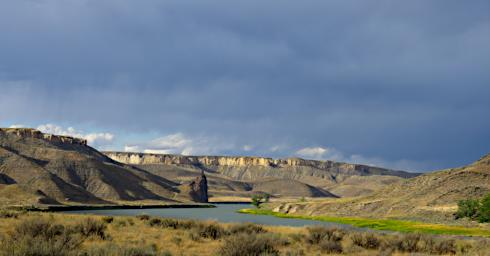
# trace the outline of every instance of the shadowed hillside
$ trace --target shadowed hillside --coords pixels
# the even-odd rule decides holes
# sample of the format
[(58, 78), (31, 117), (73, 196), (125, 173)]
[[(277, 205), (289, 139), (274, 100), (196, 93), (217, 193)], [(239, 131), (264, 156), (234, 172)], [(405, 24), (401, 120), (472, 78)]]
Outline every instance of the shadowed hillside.
[(46, 202), (75, 203), (106, 203), (122, 201), (149, 200), (170, 201), (179, 191), (176, 183), (137, 168), (119, 163), (114, 161), (92, 148), (86, 145), (86, 141), (70, 137), (45, 134), (33, 129), (0, 129), (0, 184), (8, 184), (0, 192), (0, 199), (3, 192), (14, 190), (23, 191), (28, 198), (44, 197)]
[(433, 172), (393, 184), (368, 196), (351, 199), (335, 200), (328, 200), (320, 202), (304, 203), (287, 203), (276, 207), (276, 211), (297, 213), (311, 215), (334, 215), (375, 217), (386, 216), (418, 216), (424, 218), (451, 218), (456, 209), (457, 200), (472, 198), (479, 198), (490, 192), (490, 153), (473, 164), (463, 167)]

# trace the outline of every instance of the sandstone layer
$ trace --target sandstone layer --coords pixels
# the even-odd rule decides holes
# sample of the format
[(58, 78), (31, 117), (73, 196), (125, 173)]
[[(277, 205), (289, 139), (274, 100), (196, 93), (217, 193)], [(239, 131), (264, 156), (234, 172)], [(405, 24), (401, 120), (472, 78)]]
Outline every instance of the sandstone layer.
[[(121, 152), (104, 152), (107, 156), (116, 161), (132, 165), (168, 179), (186, 183), (202, 171), (207, 173), (211, 196), (223, 196), (250, 197), (250, 193), (267, 192), (278, 196), (317, 197), (355, 196), (371, 193), (380, 188), (403, 179), (417, 176), (417, 174), (358, 164), (343, 163), (332, 161), (319, 161), (296, 158), (278, 159), (259, 157), (205, 156), (191, 156)], [(330, 193), (331, 189), (339, 193)], [(359, 182), (361, 185), (352, 185)]]

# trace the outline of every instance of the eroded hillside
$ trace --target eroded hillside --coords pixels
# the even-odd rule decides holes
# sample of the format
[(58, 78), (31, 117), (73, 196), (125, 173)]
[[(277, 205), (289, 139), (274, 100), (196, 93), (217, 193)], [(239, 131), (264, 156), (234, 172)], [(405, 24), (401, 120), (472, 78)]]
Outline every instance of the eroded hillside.
[[(0, 129), (0, 185), (0, 196), (7, 200), (10, 194), (25, 195), (25, 200), (16, 200), (20, 202), (26, 201), (32, 204), (50, 202), (50, 204), (63, 203), (75, 204), (80, 203), (86, 204), (115, 203), (122, 201), (151, 200), (162, 202), (171, 202), (175, 196), (179, 193), (178, 184), (144, 170), (116, 162), (86, 144), (85, 140), (63, 136), (45, 134), (33, 129), (25, 129)], [(16, 194), (12, 191), (21, 191)]]
[(275, 210), (281, 212), (312, 215), (332, 215), (378, 217), (395, 217), (416, 216), (427, 219), (434, 218), (452, 218), (458, 200), (473, 198), (479, 198), (490, 192), (490, 155), (486, 155), (474, 163), (464, 167), (438, 171), (426, 174), (390, 185), (370, 195), (352, 199), (318, 201), (309, 203), (286, 203), (274, 206)]
[(177, 180), (183, 182), (201, 171), (205, 171), (209, 178), (211, 194), (217, 196), (225, 196), (248, 197), (250, 192), (265, 192), (281, 196), (328, 197), (365, 195), (385, 186), (406, 178), (417, 176), (419, 174), (392, 170), (364, 165), (325, 161), (306, 160), (298, 158), (276, 159), (260, 157), (199, 156), (190, 156), (117, 152), (103, 152), (114, 160), (135, 166), (171, 180)]

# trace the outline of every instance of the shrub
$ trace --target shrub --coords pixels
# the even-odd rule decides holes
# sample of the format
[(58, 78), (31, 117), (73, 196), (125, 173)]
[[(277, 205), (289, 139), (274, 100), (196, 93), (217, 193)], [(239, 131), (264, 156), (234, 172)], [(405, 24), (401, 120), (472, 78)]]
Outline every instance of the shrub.
[(456, 213), (456, 218), (462, 218), (467, 217), (471, 219), (477, 218), (480, 206), (480, 202), (477, 200), (473, 199), (469, 199), (467, 200), (460, 200), (458, 203), (458, 210)]
[(101, 219), (106, 223), (109, 224), (113, 222), (114, 218), (115, 217), (109, 216), (105, 216)]
[(79, 233), (86, 238), (91, 236), (98, 237), (102, 239), (106, 239), (105, 231), (107, 227), (106, 226), (104, 222), (92, 219), (93, 218), (87, 218), (82, 221), (74, 226), (73, 229), (75, 232)]
[(79, 248), (83, 241), (80, 235), (73, 233), (71, 229), (66, 228), (62, 225), (55, 224), (48, 220), (44, 219), (30, 219), (19, 224), (14, 228), (14, 232), (0, 241), (0, 255), (10, 255), (14, 256), (19, 255), (30, 255), (34, 256), (51, 255), (51, 256), (66, 255), (72, 253)]
[[(416, 252), (423, 251), (418, 247), (419, 241), (424, 240), (423, 235), (418, 233), (411, 233), (402, 236), (395, 240), (393, 245), (395, 246), (398, 251), (405, 252)], [(426, 240), (426, 244), (432, 242), (427, 242), (428, 238), (425, 239)]]
[(341, 243), (339, 241), (323, 240), (319, 243), (320, 248), (323, 252), (330, 253), (341, 253), (343, 250)]
[(249, 234), (255, 234), (264, 233), (268, 232), (263, 228), (263, 226), (252, 223), (245, 223), (241, 224), (238, 224), (234, 225), (229, 228), (229, 233), (232, 234), (244, 233)]
[[(82, 251), (79, 255), (82, 256), (151, 256), (158, 255), (155, 246), (135, 247), (122, 247), (116, 244), (111, 243), (107, 243), (102, 245), (90, 247)], [(171, 256), (171, 254), (161, 254), (163, 255), (167, 255)]]
[(150, 216), (148, 215), (142, 214), (144, 215), (138, 215), (137, 217), (139, 220), (146, 221), (150, 219)]
[(480, 208), (479, 206), (478, 213), (478, 221), (481, 222), (490, 222), (490, 194), (487, 194), (481, 201)]
[(19, 214), (19, 212), (13, 211), (4, 210), (0, 210), (0, 218), (18, 218)]
[(252, 195), (251, 200), (252, 202), (250, 203), (258, 208), (260, 208), (260, 206), (262, 203), (266, 203), (269, 202), (270, 198), (270, 195), (266, 193), (262, 193), (264, 194), (256, 194)]
[(476, 219), (480, 222), (490, 222), (490, 194), (487, 194), (481, 201), (473, 199), (464, 200), (458, 201), (458, 210), (455, 214), (455, 218), (462, 218), (467, 217), (474, 220)]
[(182, 220), (163, 218), (151, 218), (147, 223), (151, 226), (158, 226), (163, 228), (182, 229), (186, 230), (198, 227), (200, 224), (197, 222), (193, 220)]
[(208, 238), (216, 240), (226, 235), (227, 234), (225, 231), (219, 224), (215, 223), (208, 224), (202, 223), (200, 223), (196, 228), (196, 230), (199, 235), (200, 236), (204, 238)]
[(271, 238), (262, 234), (257, 235), (253, 234), (239, 234), (228, 237), (218, 251), (218, 255), (225, 256), (239, 256), (262, 255), (279, 255), (278, 250), (274, 247), (275, 243), (271, 239)]
[(375, 234), (373, 233), (355, 233), (350, 236), (350, 237), (353, 243), (353, 244), (366, 249), (378, 249), (383, 241)]
[(436, 254), (440, 254), (444, 255), (451, 254), (456, 254), (457, 250), (456, 241), (452, 239), (447, 240), (443, 239), (445, 240), (441, 240), (434, 244), (433, 244), (431, 249), (430, 252)]
[(301, 249), (299, 250), (289, 251), (285, 252), (285, 256), (304, 256), (306, 255), (303, 249), (302, 251)]
[(153, 226), (151, 227), (156, 226), (160, 226), (162, 222), (163, 221), (159, 218), (152, 218), (148, 221), (148, 225)]
[(314, 227), (307, 227), (308, 233), (306, 237), (306, 241), (311, 244), (319, 244), (322, 240), (335, 241), (333, 242), (341, 241), (345, 234), (342, 230), (336, 228), (332, 228), (316, 226)]

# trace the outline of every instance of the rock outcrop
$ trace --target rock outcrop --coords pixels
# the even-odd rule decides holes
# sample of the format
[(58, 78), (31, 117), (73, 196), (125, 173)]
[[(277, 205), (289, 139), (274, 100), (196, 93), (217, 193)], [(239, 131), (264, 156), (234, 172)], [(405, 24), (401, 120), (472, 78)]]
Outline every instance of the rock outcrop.
[(42, 139), (50, 142), (59, 143), (74, 144), (83, 145), (87, 145), (87, 140), (68, 136), (55, 135), (51, 134), (45, 134), (38, 130), (30, 128), (0, 128), (0, 136), (15, 136), (21, 138), (27, 138)]
[(193, 181), (189, 184), (189, 194), (192, 200), (196, 202), (207, 203), (208, 201), (208, 188), (207, 179), (203, 172), (202, 172), (200, 176), (199, 176)]
[(350, 173), (358, 175), (385, 175), (396, 176), (404, 178), (414, 177), (420, 174), (393, 170), (365, 165), (359, 164), (354, 164), (331, 161), (326, 161), (308, 160), (297, 158), (276, 159), (260, 157), (251, 157), (241, 156), (237, 157), (227, 156), (190, 156), (163, 154), (133, 153), (131, 152), (104, 152), (105, 155), (116, 161), (123, 163), (137, 165), (153, 164), (174, 165), (184, 165), (214, 167), (262, 167), (274, 169), (278, 169), (292, 167), (308, 167), (320, 170), (339, 170), (344, 173)]

